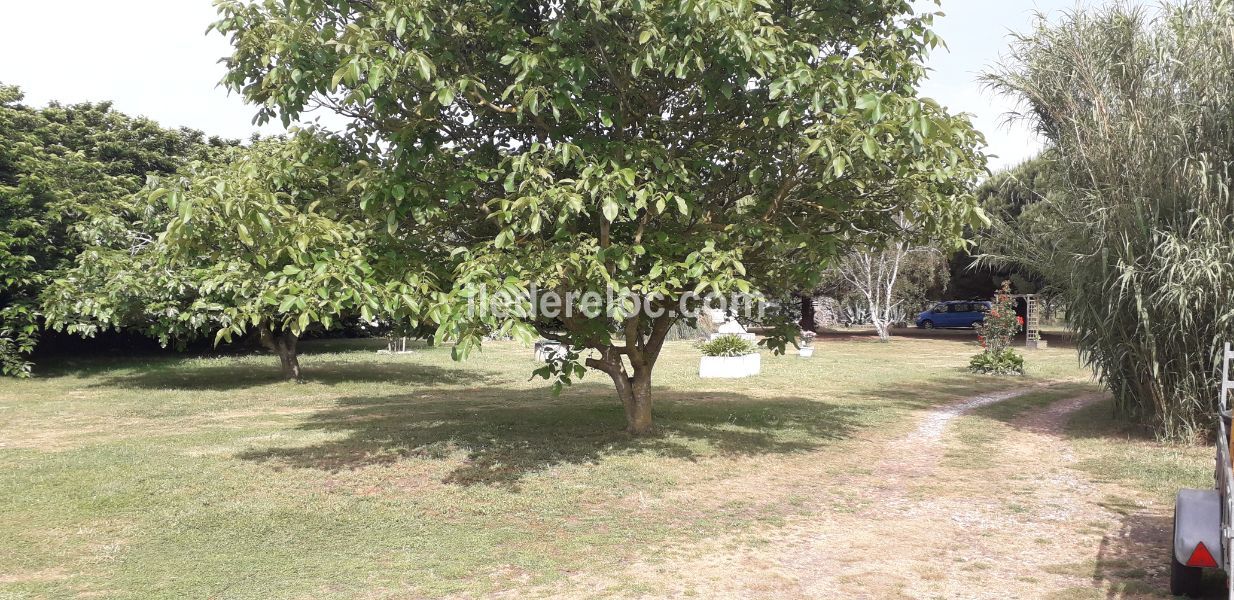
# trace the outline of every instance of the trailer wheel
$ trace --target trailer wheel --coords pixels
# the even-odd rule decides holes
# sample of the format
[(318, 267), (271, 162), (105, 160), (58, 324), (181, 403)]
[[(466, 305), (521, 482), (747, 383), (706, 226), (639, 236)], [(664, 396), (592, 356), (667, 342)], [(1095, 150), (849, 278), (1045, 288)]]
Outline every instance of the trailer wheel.
[(1201, 591), (1202, 569), (1198, 567), (1190, 567), (1182, 564), (1171, 554), (1171, 567), (1170, 588), (1171, 594), (1176, 596), (1199, 597)]
[[(1180, 562), (1175, 554), (1174, 545), (1171, 542), (1171, 558), (1170, 591), (1173, 596), (1199, 597), (1201, 593), (1201, 587), (1203, 572), (1202, 568), (1188, 566)], [(1175, 527), (1176, 529), (1177, 513), (1175, 519)]]

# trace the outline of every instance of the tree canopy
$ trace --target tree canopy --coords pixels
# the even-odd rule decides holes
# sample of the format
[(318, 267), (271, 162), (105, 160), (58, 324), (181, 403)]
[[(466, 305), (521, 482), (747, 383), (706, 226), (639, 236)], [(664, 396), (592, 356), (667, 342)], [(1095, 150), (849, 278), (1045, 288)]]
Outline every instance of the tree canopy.
[(168, 130), (147, 119), (129, 117), (112, 109), (109, 103), (65, 105), (54, 103), (41, 109), (24, 106), (19, 88), (0, 85), (0, 214), (5, 215), (0, 221), (0, 372), (9, 375), (26, 375), (31, 367), (27, 357), (36, 345), (41, 323), (40, 295), (51, 280), (71, 264), (100, 225), (119, 226), (127, 217), (126, 198), (143, 186), (147, 175), (172, 173), (190, 157), (229, 143), (218, 139), (205, 140), (200, 132), (185, 129)]
[(436, 226), (454, 246), (452, 288), (437, 301), (432, 317), (464, 356), (490, 334), (545, 335), (594, 352), (547, 366), (542, 374), (567, 383), (590, 366), (611, 376), (625, 405), (629, 431), (642, 434), (651, 428), (650, 374), (669, 328), (681, 313), (652, 316), (616, 302), (601, 315), (551, 319), (535, 314), (498, 314), (473, 308), (482, 291), (526, 289), (652, 295), (665, 307), (698, 290), (726, 293), (811, 281), (819, 265), (854, 244), (874, 244), (901, 233), (897, 219), (908, 214), (924, 235), (953, 238), (978, 217), (969, 188), (984, 165), (978, 132), (917, 92), (925, 53), (940, 42), (929, 29), (931, 15), (915, 15), (907, 1), (875, 0), (852, 3), (750, 0), (523, 2), (273, 0), (251, 3), (223, 0), (216, 28), (234, 43), (226, 82), (261, 107), (257, 119), (294, 119), (319, 106), (348, 118), (347, 136), (369, 143), (371, 169), (356, 176), (364, 205), (391, 226)]
[(984, 297), (1001, 280), (1011, 280), (1015, 293), (1035, 293), (1051, 300), (1064, 292), (1064, 284), (1053, 275), (1067, 271), (1067, 265), (1054, 262), (1065, 258), (1053, 251), (1051, 244), (1059, 232), (1057, 205), (1064, 201), (1061, 195), (1069, 193), (1070, 187), (1052, 151), (1047, 151), (1014, 167), (995, 173), (978, 186), (976, 195), (990, 222), (974, 229), (971, 237), (975, 243), (972, 248), (960, 251), (952, 259), (952, 290), (958, 297), (967, 298), (978, 294)]
[(254, 332), (262, 344), (280, 356), (287, 379), (301, 378), (296, 349), (298, 336), (313, 327), (329, 329), (342, 317), (412, 319), (420, 314), (433, 278), (403, 268), (394, 274), (348, 186), (350, 171), (359, 168), (344, 146), (318, 135), (303, 133), (288, 140), (272, 139), (233, 149), (213, 160), (192, 162), (181, 175), (159, 179), (137, 198), (155, 218), (151, 235), (128, 235), (83, 252), (75, 269), (57, 282), (51, 304), (55, 324), (86, 336), (106, 327), (135, 329), (157, 337), (164, 345), (208, 334), (217, 342)]

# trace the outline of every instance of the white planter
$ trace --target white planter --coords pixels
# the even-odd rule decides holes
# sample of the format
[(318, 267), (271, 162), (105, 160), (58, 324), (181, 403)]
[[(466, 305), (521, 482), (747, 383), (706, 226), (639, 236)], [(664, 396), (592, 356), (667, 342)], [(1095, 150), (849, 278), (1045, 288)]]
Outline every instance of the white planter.
[(807, 358), (811, 357), (814, 351), (814, 347), (802, 347), (798, 349), (798, 353), (800, 357)]
[(733, 357), (713, 357), (705, 356), (701, 358), (699, 368), (699, 377), (704, 378), (741, 378), (759, 374), (761, 370), (761, 354), (756, 353), (748, 355)]

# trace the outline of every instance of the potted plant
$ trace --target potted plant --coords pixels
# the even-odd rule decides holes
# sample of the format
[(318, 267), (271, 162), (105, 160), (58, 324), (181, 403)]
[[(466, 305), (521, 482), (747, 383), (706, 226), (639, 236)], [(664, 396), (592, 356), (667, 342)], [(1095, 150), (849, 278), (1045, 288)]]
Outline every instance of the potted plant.
[(817, 333), (810, 331), (803, 331), (801, 335), (801, 342), (798, 348), (799, 357), (808, 358), (812, 356), (814, 349), (813, 343)]
[(703, 354), (700, 361), (699, 374), (700, 378), (740, 378), (758, 374), (761, 370), (761, 356), (754, 342), (735, 335), (718, 336), (698, 346)]

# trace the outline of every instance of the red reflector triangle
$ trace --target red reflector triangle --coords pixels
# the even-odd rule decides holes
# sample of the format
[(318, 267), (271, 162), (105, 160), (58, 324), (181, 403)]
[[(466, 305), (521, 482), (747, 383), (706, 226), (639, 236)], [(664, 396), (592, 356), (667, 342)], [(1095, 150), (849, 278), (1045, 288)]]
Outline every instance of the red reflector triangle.
[(1215, 568), (1218, 566), (1215, 560), (1204, 544), (1200, 542), (1188, 560), (1187, 565), (1193, 567), (1200, 567)]

